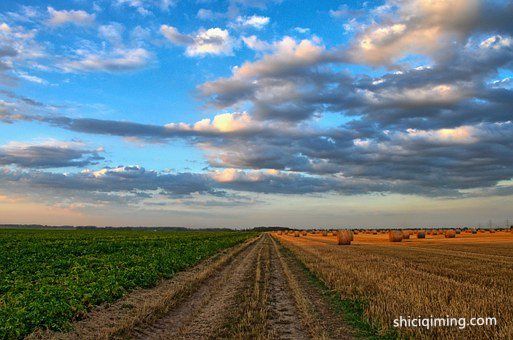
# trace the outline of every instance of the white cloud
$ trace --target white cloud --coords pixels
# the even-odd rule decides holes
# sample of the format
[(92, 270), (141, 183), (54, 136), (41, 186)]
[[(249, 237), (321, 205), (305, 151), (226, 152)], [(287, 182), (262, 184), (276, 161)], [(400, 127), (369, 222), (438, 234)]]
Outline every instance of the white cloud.
[(195, 131), (200, 132), (215, 132), (228, 133), (246, 130), (252, 130), (259, 129), (263, 127), (262, 123), (254, 121), (248, 113), (243, 112), (241, 113), (225, 113), (216, 115), (213, 119), (207, 118), (200, 120), (192, 125), (184, 123), (171, 123), (166, 125), (166, 128), (170, 130)]
[(134, 9), (143, 16), (147, 16), (153, 14), (151, 9), (156, 8), (164, 12), (168, 12), (170, 8), (176, 4), (176, 0), (115, 0), (115, 4), (118, 6), (127, 6)]
[(170, 41), (175, 45), (186, 46), (190, 45), (194, 43), (194, 39), (192, 37), (188, 35), (182, 34), (174, 27), (166, 25), (162, 25), (161, 28), (161, 33)]
[(182, 34), (174, 27), (166, 25), (161, 25), (161, 33), (171, 42), (176, 45), (186, 46), (186, 55), (191, 56), (203, 56), (208, 54), (213, 55), (232, 55), (235, 42), (230, 36), (228, 31), (218, 28), (211, 28), (207, 30), (202, 29), (192, 34)]
[(122, 35), (124, 31), (124, 27), (122, 24), (116, 23), (111, 23), (113, 24), (105, 25), (101, 25), (98, 29), (98, 33), (99, 37), (104, 39), (108, 41), (113, 44), (118, 45), (122, 43)]
[(302, 34), (306, 34), (310, 32), (310, 29), (309, 28), (299, 27), (295, 27), (294, 30), (295, 31)]
[(19, 77), (20, 77), (28, 81), (39, 84), (44, 85), (48, 84), (49, 83), (45, 80), (39, 77), (25, 73), (26, 72), (18, 72)]
[(125, 5), (136, 9), (138, 13), (144, 16), (150, 15), (152, 13), (146, 8), (146, 4), (145, 1), (141, 0), (116, 0), (116, 4), (120, 6)]
[(512, 38), (499, 35), (495, 35), (495, 36), (490, 37), (481, 42), (480, 47), (483, 48), (491, 48), (496, 50), (501, 48), (504, 47), (510, 47), (512, 44)]
[(47, 8), (50, 17), (46, 23), (50, 26), (59, 26), (67, 24), (82, 25), (89, 25), (93, 23), (95, 19), (95, 14), (90, 14), (82, 10), (56, 10), (51, 7)]
[(266, 42), (259, 39), (254, 35), (247, 37), (242, 37), (242, 40), (247, 47), (253, 50), (258, 51), (263, 51), (272, 49), (272, 45)]
[(479, 20), (481, 2), (477, 0), (454, 0), (444, 1), (416, 0), (408, 1), (402, 0), (396, 1), (390, 0), (380, 10), (376, 11), (377, 17), (356, 39), (352, 53), (354, 60), (376, 65), (383, 64), (389, 64), (409, 54), (421, 54), (432, 56), (455, 42), (463, 41)]
[(96, 54), (89, 51), (77, 51), (78, 58), (76, 60), (65, 62), (59, 66), (66, 72), (80, 72), (101, 71), (112, 72), (127, 71), (137, 69), (147, 65), (151, 56), (151, 54), (146, 50), (142, 48), (136, 48), (134, 49), (117, 49), (108, 53), (103, 52)]
[(261, 75), (272, 73), (276, 71), (283, 71), (291, 67), (304, 66), (314, 64), (321, 58), (325, 48), (318, 45), (316, 40), (302, 40), (299, 42), (290, 37), (284, 37), (281, 41), (275, 42), (272, 46), (274, 53), (266, 56), (260, 60), (252, 63), (247, 62), (234, 70), (233, 77), (238, 78), (249, 78)]
[(249, 28), (254, 28), (259, 30), (263, 28), (267, 25), (268, 25), (270, 21), (269, 17), (265, 17), (256, 15), (251, 15), (253, 16), (238, 16), (235, 20), (235, 22), (234, 26), (236, 27)]

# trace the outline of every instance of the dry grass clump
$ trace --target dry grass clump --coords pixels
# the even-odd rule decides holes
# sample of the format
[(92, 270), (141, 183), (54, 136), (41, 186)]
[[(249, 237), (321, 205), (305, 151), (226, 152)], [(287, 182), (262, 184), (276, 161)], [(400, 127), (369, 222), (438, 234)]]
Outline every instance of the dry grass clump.
[(388, 235), (389, 237), (389, 241), (392, 242), (401, 242), (403, 239), (403, 234), (401, 231), (395, 230), (390, 230)]

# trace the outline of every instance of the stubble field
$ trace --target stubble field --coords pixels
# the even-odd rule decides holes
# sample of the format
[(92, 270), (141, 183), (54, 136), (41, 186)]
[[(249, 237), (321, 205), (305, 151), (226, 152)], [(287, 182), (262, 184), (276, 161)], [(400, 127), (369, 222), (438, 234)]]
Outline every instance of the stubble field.
[(425, 239), (413, 238), (396, 243), (389, 242), (387, 234), (357, 234), (350, 246), (336, 245), (336, 237), (309, 233), (305, 236), (296, 237), (292, 234), (273, 235), (328, 286), (341, 294), (342, 298), (357, 301), (364, 305), (364, 317), (384, 334), (393, 328), (393, 320), (401, 316), (414, 318), (423, 317), (497, 317), (497, 326), (478, 326), (461, 329), (454, 327), (439, 327), (428, 329), (420, 327), (400, 328), (395, 329), (399, 335), (412, 336), (483, 339), (488, 338), (513, 338), (513, 234), (509, 232), (462, 234), (452, 239), (446, 239), (443, 235), (429, 236)]

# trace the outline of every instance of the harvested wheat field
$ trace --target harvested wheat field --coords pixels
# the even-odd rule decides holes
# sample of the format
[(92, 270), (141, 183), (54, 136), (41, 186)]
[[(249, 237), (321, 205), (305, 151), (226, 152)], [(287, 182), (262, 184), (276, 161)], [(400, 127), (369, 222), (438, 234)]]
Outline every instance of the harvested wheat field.
[[(337, 237), (317, 235), (295, 238), (285, 235), (273, 235), (312, 272), (330, 288), (339, 293), (342, 300), (356, 302), (362, 306), (365, 319), (383, 335), (393, 331), (396, 336), (435, 337), (461, 339), (513, 338), (513, 235), (510, 231), (470, 233), (457, 231), (446, 238), (444, 232), (433, 235), (420, 233), (422, 238), (412, 232), (410, 238), (397, 242), (390, 242), (388, 233), (357, 233), (349, 246), (338, 245)], [(455, 327), (394, 327), (394, 319), (402, 318), (456, 318), (495, 317), (498, 323), (494, 326), (468, 326), (468, 320), (465, 328)]]

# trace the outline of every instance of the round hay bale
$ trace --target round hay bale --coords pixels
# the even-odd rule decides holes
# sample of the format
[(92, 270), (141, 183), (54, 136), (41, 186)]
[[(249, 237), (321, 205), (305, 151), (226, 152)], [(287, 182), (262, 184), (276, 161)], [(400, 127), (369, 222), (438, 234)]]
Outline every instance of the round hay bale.
[(456, 233), (455, 230), (450, 229), (452, 230), (447, 230), (445, 233), (445, 238), (454, 238), (456, 237)]
[(477, 234), (477, 230), (476, 229), (472, 229), (471, 232), (473, 234)]
[(403, 239), (403, 234), (401, 231), (395, 230), (390, 230), (389, 233), (389, 241), (392, 242), (401, 242)]
[(337, 234), (337, 244), (340, 245), (349, 245), (351, 244), (351, 240), (350, 233), (348, 230), (339, 230)]
[(427, 236), (426, 235), (425, 231), (418, 231), (417, 234), (417, 238), (419, 239), (423, 239)]
[(459, 229), (457, 229), (456, 232), (457, 236), (459, 234), (461, 234), (461, 230)]
[(322, 232), (322, 236), (328, 236), (328, 232), (325, 230), (323, 231)]
[(354, 239), (354, 235), (353, 231), (349, 230), (346, 232), (348, 232), (350, 241), (352, 242)]
[(410, 238), (410, 234), (409, 231), (402, 231), (402, 235), (403, 239), (408, 239)]
[(490, 229), (489, 232), (491, 233), (495, 233), (496, 232), (495, 229)]
[(300, 237), (300, 235), (299, 231), (295, 231), (294, 233), (294, 237)]

